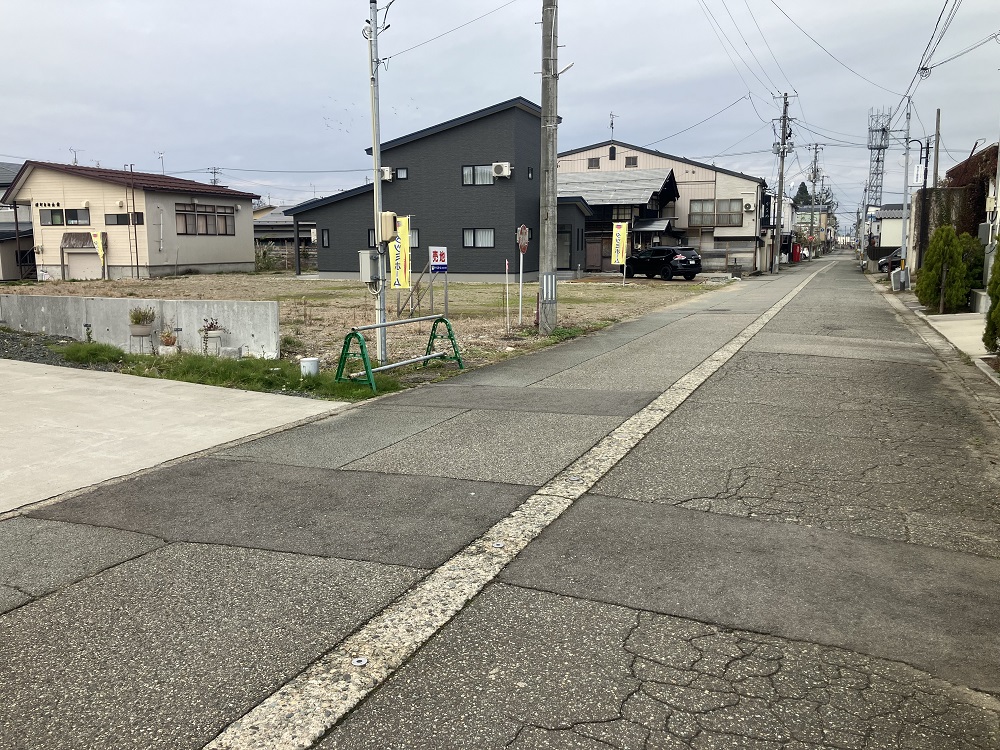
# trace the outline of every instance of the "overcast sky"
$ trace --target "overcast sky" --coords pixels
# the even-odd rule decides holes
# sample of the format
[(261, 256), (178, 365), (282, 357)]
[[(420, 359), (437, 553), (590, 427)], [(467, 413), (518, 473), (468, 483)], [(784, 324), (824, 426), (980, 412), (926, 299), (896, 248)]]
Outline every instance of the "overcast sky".
[[(363, 184), (371, 163), (364, 150), (371, 145), (367, 43), (360, 33), (370, 10), (366, 0), (207, 0), (153, 3), (130, 0), (34, 0), (4, 3), (2, 56), (7, 74), (0, 88), (0, 160), (33, 159), (71, 163), (76, 148), (79, 164), (117, 168), (132, 162), (137, 171), (160, 171), (159, 151), (167, 172), (207, 181), (207, 168), (220, 166), (222, 183), (267, 195), (273, 203), (289, 204)], [(559, 19), (560, 66), (575, 65), (559, 79), (560, 152), (610, 138), (609, 113), (615, 112), (615, 139), (765, 177), (772, 188), (777, 184), (777, 159), (771, 152), (780, 92), (798, 93), (791, 106), (796, 148), (787, 165), (788, 194), (794, 192), (812, 155), (806, 144), (824, 143), (819, 162), (846, 212), (856, 210), (868, 172), (867, 127), (870, 108), (896, 109), (944, 8), (959, 7), (930, 64), (943, 61), (1000, 29), (1000, 8), (995, 0), (847, 0), (819, 3), (800, 0), (648, 0), (622, 4), (599, 0), (562, 0)], [(388, 140), (517, 96), (540, 103), (540, 0), (394, 0), (380, 38), (382, 139)], [(942, 109), (942, 171), (967, 157), (977, 139), (991, 144), (1000, 138), (1000, 45), (995, 40), (935, 70), (916, 88), (911, 138), (933, 133), (936, 107)], [(900, 201), (903, 188), (902, 147), (897, 142), (886, 157), (885, 202)]]

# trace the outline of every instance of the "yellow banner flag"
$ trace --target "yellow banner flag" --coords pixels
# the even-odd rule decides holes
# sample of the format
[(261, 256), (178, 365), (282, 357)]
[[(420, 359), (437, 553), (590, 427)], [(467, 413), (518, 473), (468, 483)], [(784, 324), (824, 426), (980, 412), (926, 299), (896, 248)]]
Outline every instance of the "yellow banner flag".
[(103, 243), (102, 233), (98, 231), (91, 231), (92, 241), (97, 251), (103, 265), (105, 249)]
[(613, 235), (611, 265), (624, 265), (628, 252), (628, 232), (629, 224), (626, 222), (615, 222), (613, 225)]
[(410, 289), (410, 218), (399, 216), (397, 220), (398, 237), (389, 246), (389, 260), (391, 275), (391, 289)]

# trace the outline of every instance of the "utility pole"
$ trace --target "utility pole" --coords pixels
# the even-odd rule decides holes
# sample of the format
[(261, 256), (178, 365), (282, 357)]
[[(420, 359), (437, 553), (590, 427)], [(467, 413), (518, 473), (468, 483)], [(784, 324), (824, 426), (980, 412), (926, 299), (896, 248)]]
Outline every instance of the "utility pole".
[[(382, 236), (381, 220), (382, 206), (379, 104), (379, 89), (378, 72), (381, 62), (378, 56), (378, 35), (379, 31), (378, 10), (376, 0), (370, 0), (369, 19), (363, 32), (369, 42), (369, 63), (372, 124), (373, 185), (375, 248), (372, 258), (377, 264), (376, 278), (373, 282), (377, 285), (376, 308), (376, 323), (382, 326), (386, 321), (386, 272), (385, 256), (386, 250)], [(381, 365), (387, 362), (387, 345), (386, 328), (377, 328), (376, 349), (376, 357)]]
[(165, 174), (164, 161), (164, 153), (166, 153), (162, 151), (158, 151), (154, 153), (156, 153), (161, 163), (161, 174)]
[(772, 246), (772, 255), (770, 272), (775, 274), (778, 270), (782, 236), (782, 228), (784, 188), (785, 160), (789, 132), (788, 125), (788, 93), (783, 93), (783, 110), (780, 127), (781, 128), (780, 143), (778, 147), (779, 165), (776, 218), (775, 225), (775, 237)]
[(940, 141), (941, 111), (939, 107), (936, 112), (936, 125), (935, 129), (934, 156), (933, 185), (935, 189), (938, 187), (939, 179), (939, 163)]
[[(910, 140), (911, 108), (911, 98), (907, 96), (906, 127), (904, 137), (904, 179), (901, 247), (901, 269), (908, 269), (907, 245), (908, 241), (908, 226), (910, 214), (909, 208), (909, 188), (910, 178), (909, 174), (910, 160), (910, 150), (909, 146)], [(901, 280), (901, 285), (906, 283)]]
[(219, 174), (220, 168), (216, 167), (211, 167), (210, 170), (212, 176), (210, 180), (210, 184), (215, 185), (220, 185)]
[(814, 259), (816, 255), (815, 248), (815, 224), (817, 205), (816, 183), (818, 178), (818, 156), (819, 144), (813, 144), (814, 157), (810, 175), (810, 180), (812, 184), (812, 204), (810, 212), (810, 234), (809, 238), (810, 250), (810, 260)]
[(557, 324), (557, 291), (556, 276), (557, 254), (557, 171), (558, 79), (557, 0), (542, 0), (542, 75), (541, 166), (542, 175), (540, 205), (539, 294), (539, 334), (550, 335)]

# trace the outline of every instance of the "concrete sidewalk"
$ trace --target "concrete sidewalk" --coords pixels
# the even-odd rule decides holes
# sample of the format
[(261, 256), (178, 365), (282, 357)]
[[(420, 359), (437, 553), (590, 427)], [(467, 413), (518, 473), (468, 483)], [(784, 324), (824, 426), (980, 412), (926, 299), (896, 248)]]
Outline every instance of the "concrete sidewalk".
[(0, 359), (0, 411), (4, 420), (0, 436), (0, 513), (140, 470), (262, 432), (342, 409), (343, 403), (281, 396), (104, 372), (43, 365)]

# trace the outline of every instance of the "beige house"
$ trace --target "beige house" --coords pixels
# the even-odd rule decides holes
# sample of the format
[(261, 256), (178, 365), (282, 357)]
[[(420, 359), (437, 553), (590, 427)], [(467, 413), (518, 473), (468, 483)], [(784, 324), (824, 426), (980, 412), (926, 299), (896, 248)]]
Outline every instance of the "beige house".
[[(767, 229), (763, 210), (766, 180), (653, 150), (616, 141), (605, 142), (560, 153), (558, 159), (560, 186), (564, 183), (563, 176), (604, 173), (648, 172), (654, 170), (671, 170), (679, 197), (669, 202), (660, 201), (656, 208), (659, 218), (670, 220), (670, 229), (683, 235), (679, 243), (699, 248), (706, 269), (721, 269), (737, 261), (746, 268), (768, 267), (764, 251)], [(636, 206), (632, 209), (632, 220), (648, 219), (648, 207)], [(588, 241), (594, 241), (598, 235), (588, 226)], [(576, 179), (566, 179), (567, 187)]]
[(219, 186), (155, 174), (30, 161), (24, 164), (0, 201), (30, 208), (34, 256), (39, 279), (84, 279), (163, 276), (190, 273), (252, 271), (254, 267), (253, 214), (251, 201), (259, 196)]

